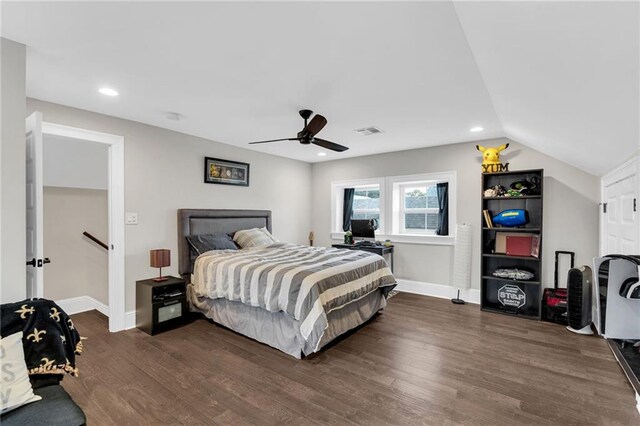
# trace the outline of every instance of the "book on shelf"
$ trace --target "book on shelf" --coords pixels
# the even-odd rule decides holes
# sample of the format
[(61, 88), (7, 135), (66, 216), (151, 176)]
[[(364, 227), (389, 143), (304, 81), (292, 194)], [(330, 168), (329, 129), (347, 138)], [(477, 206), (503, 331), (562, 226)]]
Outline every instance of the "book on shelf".
[(507, 254), (507, 237), (519, 237), (517, 236), (528, 238), (532, 238), (534, 234), (529, 233), (508, 232), (500, 231), (496, 233), (495, 253), (500, 254)]
[(483, 210), (483, 214), (485, 223), (485, 226), (488, 228), (493, 228), (493, 223), (492, 221), (490, 212), (487, 210)]
[(531, 256), (532, 240), (532, 236), (528, 235), (517, 235), (513, 236), (506, 236), (506, 254), (510, 256), (520, 256), (524, 257)]
[(496, 236), (496, 252), (498, 253), (502, 252), (507, 255), (514, 256), (518, 256), (538, 258), (539, 256), (540, 242), (540, 234), (512, 234), (499, 232)]

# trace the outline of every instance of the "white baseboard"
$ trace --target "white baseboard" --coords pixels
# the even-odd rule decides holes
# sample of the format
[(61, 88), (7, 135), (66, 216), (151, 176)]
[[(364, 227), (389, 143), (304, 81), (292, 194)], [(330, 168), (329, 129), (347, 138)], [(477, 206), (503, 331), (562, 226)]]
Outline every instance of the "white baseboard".
[(78, 296), (80, 297), (68, 298), (70, 299), (57, 300), (56, 303), (69, 315), (75, 314), (92, 310), (97, 310), (108, 317), (109, 315), (109, 308), (108, 306), (89, 296)]
[[(451, 299), (456, 297), (458, 289), (447, 285), (437, 284), (401, 279), (397, 278), (398, 286), (395, 288), (399, 291), (423, 295), (440, 298)], [(461, 289), (459, 297), (469, 303), (480, 304), (480, 290), (476, 289)]]
[(637, 403), (636, 407), (638, 412), (640, 413), (640, 394), (636, 393), (636, 399)]
[(127, 330), (131, 329), (136, 327), (136, 312), (137, 311), (133, 310), (131, 311), (125, 312), (125, 322), (124, 329)]
[[(109, 307), (106, 305), (89, 296), (81, 296), (77, 297), (55, 301), (69, 316), (75, 314), (92, 310), (97, 310), (108, 317), (109, 315)], [(124, 330), (132, 329), (136, 327), (136, 314), (135, 309), (131, 311), (125, 312)]]

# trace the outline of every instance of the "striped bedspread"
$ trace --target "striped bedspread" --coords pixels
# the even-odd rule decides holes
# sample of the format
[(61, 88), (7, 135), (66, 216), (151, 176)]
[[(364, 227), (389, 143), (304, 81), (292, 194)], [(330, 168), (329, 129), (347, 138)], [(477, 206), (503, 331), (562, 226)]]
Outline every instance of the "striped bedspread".
[(365, 296), (381, 287), (386, 293), (395, 287), (396, 281), (383, 258), (375, 254), (364, 251), (302, 246), (283, 243), (276, 243), (270, 245), (234, 251), (208, 252), (198, 257), (195, 263), (192, 281), (196, 295), (211, 298), (224, 298), (263, 308), (272, 312), (284, 311), (299, 321), (302, 337), (316, 350), (327, 327), (327, 314)]

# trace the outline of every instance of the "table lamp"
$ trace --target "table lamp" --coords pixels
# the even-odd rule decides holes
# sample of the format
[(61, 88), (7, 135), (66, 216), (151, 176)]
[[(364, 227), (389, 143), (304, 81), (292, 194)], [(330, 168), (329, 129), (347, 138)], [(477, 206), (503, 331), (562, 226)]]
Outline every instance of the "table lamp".
[(170, 249), (151, 249), (150, 252), (150, 266), (154, 268), (160, 268), (159, 277), (155, 278), (154, 281), (159, 282), (165, 281), (169, 278), (162, 276), (162, 268), (170, 266)]

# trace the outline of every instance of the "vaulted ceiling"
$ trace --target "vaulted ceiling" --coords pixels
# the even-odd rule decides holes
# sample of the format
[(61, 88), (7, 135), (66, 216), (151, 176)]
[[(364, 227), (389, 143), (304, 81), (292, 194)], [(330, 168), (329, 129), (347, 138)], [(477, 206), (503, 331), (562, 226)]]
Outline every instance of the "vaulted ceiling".
[[(186, 2), (6, 2), (2, 3), (2, 36), (27, 45), (27, 96), (146, 123), (234, 145), (311, 162), (505, 136), (595, 174), (605, 173), (640, 147), (640, 43), (638, 2), (277, 2)], [(248, 146), (249, 141), (294, 136), (303, 124), (296, 111), (307, 107), (325, 116), (330, 122), (318, 136), (350, 147), (349, 151), (318, 157), (321, 149), (288, 142)], [(355, 129), (377, 125), (385, 133), (369, 136), (357, 135)], [(121, 95), (111, 99), (98, 93), (99, 86), (114, 87)], [(167, 112), (180, 113), (182, 120), (167, 119)], [(481, 133), (469, 132), (476, 125), (485, 128)]]

